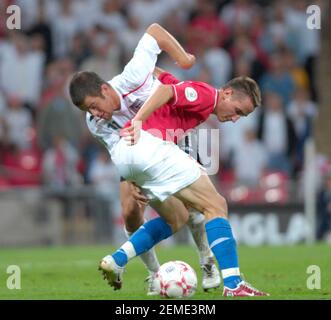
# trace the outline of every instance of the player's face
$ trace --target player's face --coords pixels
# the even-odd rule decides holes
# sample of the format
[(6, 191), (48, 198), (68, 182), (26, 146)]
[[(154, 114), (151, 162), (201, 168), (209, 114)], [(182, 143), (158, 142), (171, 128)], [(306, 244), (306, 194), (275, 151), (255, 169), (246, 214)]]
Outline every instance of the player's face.
[(86, 97), (84, 103), (86, 110), (94, 116), (100, 118), (107, 120), (110, 120), (112, 116), (114, 110), (119, 109), (120, 105), (119, 104), (119, 100), (114, 91), (110, 87), (106, 85), (101, 85), (101, 92), (103, 97), (97, 96), (98, 97), (88, 96)]
[(220, 122), (225, 122), (230, 121), (235, 122), (241, 118), (249, 115), (254, 109), (253, 103), (249, 97), (245, 95), (235, 95), (231, 87), (220, 91), (220, 96), (219, 101), (217, 107), (216, 114)]

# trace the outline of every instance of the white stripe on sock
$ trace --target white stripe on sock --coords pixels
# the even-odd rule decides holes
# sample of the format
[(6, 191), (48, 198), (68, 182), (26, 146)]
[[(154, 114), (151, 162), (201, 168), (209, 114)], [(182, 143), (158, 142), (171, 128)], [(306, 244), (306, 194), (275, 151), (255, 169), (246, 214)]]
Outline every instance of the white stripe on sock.
[(215, 246), (225, 241), (231, 239), (228, 237), (223, 237), (219, 238), (213, 241), (210, 245), (211, 250), (214, 246)]
[[(151, 249), (141, 254), (139, 257), (143, 262), (147, 269), (149, 274), (151, 275), (155, 273), (159, 268), (160, 267), (159, 262), (156, 255), (154, 248), (151, 248)], [(130, 236), (135, 232), (129, 232), (124, 226), (124, 231), (128, 239)], [(144, 223), (148, 222), (146, 221), (148, 220), (144, 219)]]
[(127, 241), (127, 242), (123, 244), (121, 248), (125, 253), (127, 256), (128, 260), (129, 260), (136, 256), (136, 252), (134, 248), (132, 243), (129, 241)]
[(231, 276), (240, 276), (240, 269), (238, 268), (227, 268), (229, 269), (225, 269), (221, 270), (223, 279), (224, 279)]

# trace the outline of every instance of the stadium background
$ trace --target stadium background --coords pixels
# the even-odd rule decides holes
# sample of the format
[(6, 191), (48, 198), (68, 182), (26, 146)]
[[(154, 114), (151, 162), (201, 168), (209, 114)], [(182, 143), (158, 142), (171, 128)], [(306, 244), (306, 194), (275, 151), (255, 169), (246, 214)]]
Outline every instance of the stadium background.
[[(219, 129), (220, 156), (216, 160), (220, 165), (220, 171), (211, 177), (218, 189), (229, 201), (230, 217), (238, 242), (247, 245), (291, 245), (318, 241), (331, 244), (331, 164), (330, 131), (331, 41), (327, 33), (330, 28), (330, 9), (328, 1), (257, 1), (243, 0), (229, 1), (187, 0), (63, 0), (7, 0), (0, 3), (0, 246), (4, 248), (69, 245), (118, 244), (125, 240), (120, 210), (118, 186), (119, 178), (103, 147), (93, 140), (86, 127), (84, 115), (70, 104), (67, 90), (68, 80), (75, 70), (93, 70), (108, 80), (120, 72), (130, 58), (139, 39), (149, 24), (158, 22), (173, 34), (188, 51), (196, 55), (198, 63), (189, 71), (181, 71), (163, 54), (157, 64), (182, 79), (207, 81), (217, 88), (236, 75), (248, 75), (257, 80), (263, 92), (263, 106), (251, 116), (236, 123), (219, 124), (212, 117), (202, 128)], [(8, 30), (6, 23), (8, 16), (5, 9), (14, 3), (21, 8), (22, 30)], [(312, 4), (319, 5), (321, 12), (321, 30), (307, 29), (307, 7)], [(180, 234), (164, 244), (168, 245), (191, 242), (184, 229)], [(147, 210), (146, 217), (153, 217), (155, 213)], [(208, 145), (209, 151), (216, 148), (212, 145)]]

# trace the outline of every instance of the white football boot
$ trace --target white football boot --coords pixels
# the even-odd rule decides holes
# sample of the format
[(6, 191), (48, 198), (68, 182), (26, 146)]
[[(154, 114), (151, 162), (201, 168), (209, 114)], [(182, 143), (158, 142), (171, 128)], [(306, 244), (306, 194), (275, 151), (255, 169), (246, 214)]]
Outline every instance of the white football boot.
[(221, 279), (219, 271), (217, 267), (213, 258), (214, 257), (209, 257), (207, 263), (201, 265), (202, 273), (203, 271), (202, 280), (202, 287), (204, 291), (207, 291), (211, 289), (215, 289), (219, 287), (221, 283)]
[(150, 296), (158, 295), (159, 293), (156, 287), (155, 288), (154, 275), (150, 274), (145, 280), (145, 281), (147, 284), (147, 295)]
[(114, 287), (114, 290), (118, 290), (121, 289), (122, 285), (122, 276), (125, 269), (124, 267), (121, 267), (117, 265), (115, 261), (111, 255), (107, 255), (101, 260), (99, 265), (99, 269), (102, 273), (103, 277), (107, 281), (110, 286)]

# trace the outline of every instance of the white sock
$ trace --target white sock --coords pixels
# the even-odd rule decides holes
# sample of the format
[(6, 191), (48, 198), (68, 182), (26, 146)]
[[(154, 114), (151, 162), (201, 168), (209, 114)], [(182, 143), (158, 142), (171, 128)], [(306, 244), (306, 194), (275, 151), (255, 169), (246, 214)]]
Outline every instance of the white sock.
[[(154, 247), (149, 250), (145, 252), (140, 255), (139, 256), (143, 262), (147, 269), (149, 274), (151, 275), (158, 271), (160, 265), (157, 258), (154, 248)], [(124, 228), (125, 233), (128, 239), (133, 233), (134, 232), (129, 232)]]
[(210, 249), (206, 234), (205, 227), (205, 218), (203, 214), (198, 211), (194, 209), (189, 209), (189, 218), (187, 224), (191, 233), (198, 250), (201, 265), (208, 263), (213, 256), (213, 254)]

